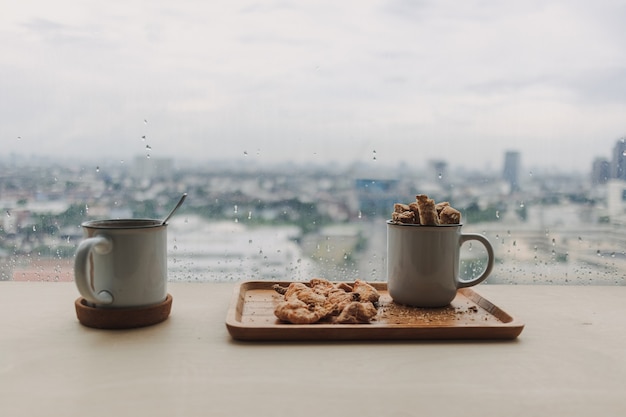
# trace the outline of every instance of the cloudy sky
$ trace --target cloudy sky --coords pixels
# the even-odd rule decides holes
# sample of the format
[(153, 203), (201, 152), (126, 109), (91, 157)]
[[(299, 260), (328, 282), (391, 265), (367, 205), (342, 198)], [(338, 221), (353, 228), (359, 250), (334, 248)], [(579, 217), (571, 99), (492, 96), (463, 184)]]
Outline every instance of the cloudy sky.
[(0, 0), (0, 154), (37, 154), (125, 160), (139, 155), (196, 159), (253, 159), (257, 161), (374, 161), (389, 164), (440, 159), (471, 168), (500, 168), (505, 150), (520, 150), (525, 165), (588, 170), (595, 156), (609, 156), (615, 142), (626, 135), (626, 1), (609, 0), (555, 0), (490, 1), (486, 0), (274, 1), (198, 0), (140, 1)]

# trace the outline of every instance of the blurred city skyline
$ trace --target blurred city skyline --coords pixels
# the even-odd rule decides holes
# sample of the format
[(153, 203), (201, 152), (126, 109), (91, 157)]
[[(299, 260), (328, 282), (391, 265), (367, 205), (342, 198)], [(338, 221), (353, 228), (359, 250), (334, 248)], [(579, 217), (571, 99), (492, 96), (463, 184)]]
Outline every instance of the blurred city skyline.
[(64, 165), (73, 164), (77, 167), (93, 167), (97, 170), (103, 170), (121, 168), (136, 170), (138, 166), (143, 166), (147, 173), (143, 176), (148, 178), (150, 173), (164, 169), (171, 174), (182, 169), (190, 168), (216, 172), (226, 170), (245, 172), (257, 170), (292, 169), (327, 169), (348, 174), (353, 174), (357, 177), (388, 178), (402, 173), (421, 174), (440, 179), (444, 176), (452, 174), (457, 176), (468, 174), (503, 178), (509, 181), (507, 170), (507, 161), (513, 154), (516, 159), (515, 168), (517, 176), (550, 175), (573, 175), (591, 178), (595, 181), (604, 173), (597, 173), (599, 164), (607, 171), (605, 180), (616, 177), (611, 174), (612, 167), (623, 163), (615, 160), (617, 147), (626, 148), (626, 137), (615, 141), (604, 150), (597, 146), (595, 155), (588, 155), (587, 161), (576, 167), (570, 167), (556, 164), (540, 165), (534, 159), (534, 154), (528, 154), (512, 148), (505, 150), (493, 160), (485, 160), (483, 165), (468, 165), (460, 161), (446, 159), (446, 155), (426, 160), (395, 159), (391, 161), (378, 158), (378, 151), (373, 151), (369, 158), (349, 160), (325, 160), (321, 158), (307, 160), (281, 159), (268, 160), (258, 155), (245, 154), (236, 157), (216, 159), (209, 156), (192, 158), (175, 154), (162, 156), (141, 153), (122, 158), (99, 155), (58, 155), (42, 154), (35, 151), (28, 153), (13, 152), (0, 154), (0, 162), (8, 166)]
[(626, 134), (626, 53), (621, 42), (626, 36), (626, 7), (620, 2), (601, 0), (594, 2), (556, 0), (542, 1), (486, 2), (475, 0), (456, 2), (389, 0), (361, 2), (293, 1), (115, 1), (27, 0), (3, 4), (0, 16), (0, 91), (0, 134), (3, 154), (39, 155), (128, 161), (138, 155), (196, 161), (230, 160), (266, 164), (280, 162), (347, 163), (376, 161), (381, 165), (443, 160), (458, 168), (501, 170), (505, 151), (520, 151), (525, 168), (532, 170), (540, 167), (587, 172), (596, 157), (609, 157), (614, 142)]

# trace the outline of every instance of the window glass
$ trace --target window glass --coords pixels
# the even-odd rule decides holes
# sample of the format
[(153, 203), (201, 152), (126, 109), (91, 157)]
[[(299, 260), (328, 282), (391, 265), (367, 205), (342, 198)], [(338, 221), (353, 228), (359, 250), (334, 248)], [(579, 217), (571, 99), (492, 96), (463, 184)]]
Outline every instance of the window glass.
[[(496, 248), (496, 266), (488, 282), (499, 284), (573, 284), (624, 285), (626, 257), (623, 247), (626, 183), (624, 131), (626, 64), (622, 41), (625, 35), (626, 8), (613, 1), (458, 2), (387, 0), (366, 2), (294, 1), (59, 1), (25, 0), (4, 7), (0, 17), (0, 137), (0, 280), (72, 281), (73, 254), (82, 237), (81, 222), (94, 218), (164, 217), (184, 191), (190, 196), (168, 226), (170, 279), (175, 281), (304, 280), (318, 275), (337, 280), (386, 280), (386, 223), (396, 202), (410, 202), (420, 193), (451, 204), (462, 212), (464, 231), (484, 234)], [(471, 276), (485, 264), (486, 255), (478, 244), (463, 247), (462, 275)]]

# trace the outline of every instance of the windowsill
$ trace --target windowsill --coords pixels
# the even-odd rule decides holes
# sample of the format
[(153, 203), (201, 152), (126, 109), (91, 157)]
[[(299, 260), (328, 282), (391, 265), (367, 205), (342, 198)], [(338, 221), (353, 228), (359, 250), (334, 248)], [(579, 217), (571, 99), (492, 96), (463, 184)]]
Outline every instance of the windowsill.
[(481, 285), (475, 289), (527, 325), (518, 340), (505, 342), (450, 341), (446, 342), (242, 343), (231, 340), (224, 324), (234, 284), (169, 283), (174, 300), (170, 319), (149, 328), (121, 331), (108, 331), (86, 328), (77, 322), (73, 304), (78, 295), (73, 283), (0, 282), (0, 414), (15, 416), (62, 414), (66, 416), (148, 415), (152, 416), (195, 415), (261, 416), (298, 415), (427, 415), (440, 414), (464, 416), (507, 415), (616, 415), (626, 410), (623, 383), (626, 379), (626, 287), (529, 286)]

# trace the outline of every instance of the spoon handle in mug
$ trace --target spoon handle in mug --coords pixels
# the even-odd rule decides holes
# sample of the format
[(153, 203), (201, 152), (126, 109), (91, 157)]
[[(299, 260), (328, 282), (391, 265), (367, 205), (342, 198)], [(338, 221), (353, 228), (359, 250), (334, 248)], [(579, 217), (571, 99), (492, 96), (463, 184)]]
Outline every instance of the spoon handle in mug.
[(75, 283), (81, 295), (88, 301), (92, 303), (105, 305), (113, 303), (113, 297), (110, 292), (104, 290), (96, 293), (90, 282), (88, 268), (90, 260), (90, 255), (92, 250), (99, 254), (106, 254), (110, 252), (112, 248), (112, 244), (111, 240), (103, 236), (96, 236), (83, 240), (77, 249), (74, 263)]

